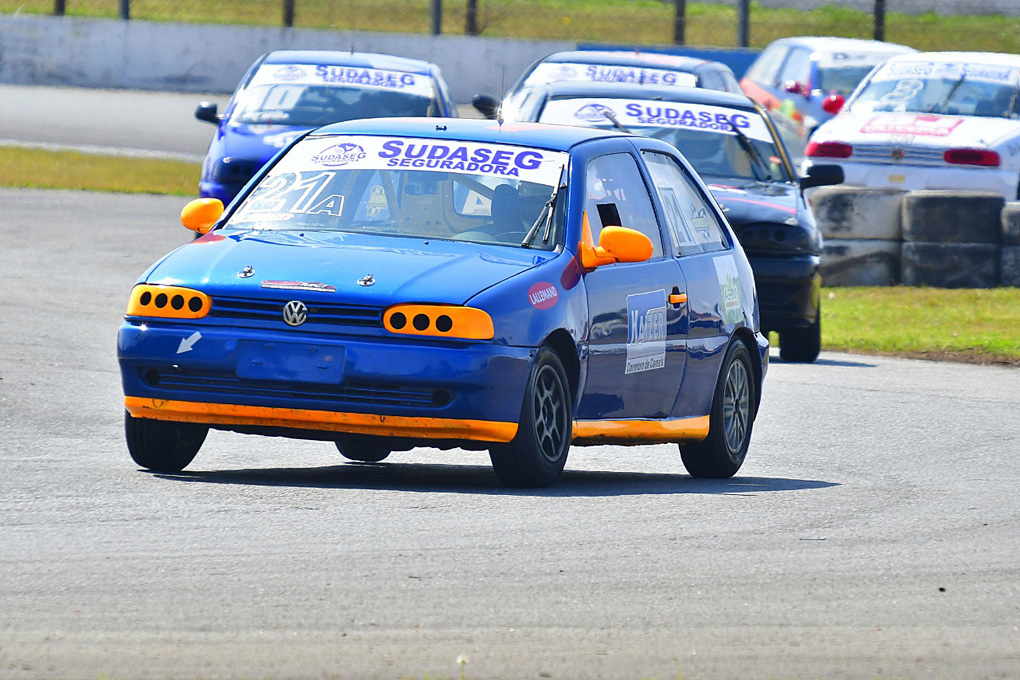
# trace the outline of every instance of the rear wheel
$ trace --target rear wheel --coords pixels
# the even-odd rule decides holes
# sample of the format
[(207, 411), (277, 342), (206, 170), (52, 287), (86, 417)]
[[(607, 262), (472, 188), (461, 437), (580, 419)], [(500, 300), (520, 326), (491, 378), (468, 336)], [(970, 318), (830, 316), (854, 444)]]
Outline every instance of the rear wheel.
[(518, 487), (542, 487), (552, 485), (564, 468), (572, 438), (572, 400), (566, 373), (558, 356), (550, 348), (542, 347), (534, 359), (526, 387), (516, 436), (509, 444), (494, 445), (490, 450), (490, 458), (497, 477), (504, 485)]
[(819, 311), (814, 322), (806, 328), (796, 328), (779, 331), (780, 349), (780, 356), (784, 361), (799, 363), (810, 363), (815, 361), (820, 353), (821, 345), (821, 316)]
[(135, 418), (125, 411), (125, 435), (129, 452), (135, 463), (144, 468), (159, 472), (178, 472), (184, 469), (194, 458), (201, 447), (208, 433), (208, 427), (201, 425)]
[(353, 434), (349, 434), (336, 438), (335, 444), (339, 452), (348, 459), (361, 462), (380, 462), (389, 456), (391, 452), (390, 448), (382, 441), (371, 437)]
[(729, 478), (739, 470), (747, 453), (754, 417), (756, 387), (753, 380), (753, 370), (749, 351), (742, 341), (732, 343), (727, 352), (715, 391), (710, 419), (709, 433), (704, 441), (681, 444), (679, 448), (684, 466), (692, 476), (702, 478)]

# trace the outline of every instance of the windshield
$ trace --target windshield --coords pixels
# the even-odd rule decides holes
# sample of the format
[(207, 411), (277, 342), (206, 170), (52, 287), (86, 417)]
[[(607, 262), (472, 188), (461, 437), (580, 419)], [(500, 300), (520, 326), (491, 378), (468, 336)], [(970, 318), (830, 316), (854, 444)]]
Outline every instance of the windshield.
[(431, 79), (428, 75), (381, 69), (347, 66), (299, 64), (264, 64), (256, 72), (241, 95), (231, 115), (231, 122), (237, 124), (284, 125), (314, 127), (355, 119), (395, 116), (426, 116), (432, 114), (433, 91)]
[(237, 124), (291, 125), (295, 126), (318, 127), (331, 123), (357, 119), (396, 116), (426, 116), (430, 114), (431, 98), (409, 94), (360, 88), (281, 84), (259, 86), (249, 89), (242, 103), (236, 107), (230, 121)]
[(885, 112), (931, 113), (1016, 118), (1018, 97), (1018, 71), (1007, 67), (958, 64), (911, 62), (897, 62), (884, 65), (868, 82), (851, 102), (848, 109), (858, 113)]
[(846, 66), (819, 68), (819, 79), (817, 88), (826, 94), (834, 92), (841, 94), (845, 97), (850, 95), (860, 82), (872, 69), (873, 65), (865, 65), (861, 66)]
[(792, 181), (777, 145), (764, 119), (755, 111), (689, 103), (603, 98), (564, 98), (548, 101), (539, 118), (539, 122), (621, 130), (666, 141), (681, 151), (700, 175), (766, 181)]
[(245, 199), (226, 225), (230, 228), (261, 230), (310, 230), (445, 239), (521, 247), (537, 222), (540, 226), (526, 247), (551, 250), (562, 240), (563, 209), (566, 203), (562, 196), (555, 200), (551, 217), (546, 209), (567, 162), (567, 154), (507, 145), (363, 136), (308, 138), (294, 147)]

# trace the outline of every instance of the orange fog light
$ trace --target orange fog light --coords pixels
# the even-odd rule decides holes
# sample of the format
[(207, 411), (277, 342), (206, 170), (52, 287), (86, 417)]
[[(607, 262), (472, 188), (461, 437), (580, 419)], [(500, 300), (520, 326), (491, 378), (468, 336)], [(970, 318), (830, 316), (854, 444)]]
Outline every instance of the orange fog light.
[(386, 309), (383, 318), (384, 327), (392, 333), (460, 339), (486, 340), (494, 338), (494, 326), (491, 318), (484, 310), (468, 307), (437, 305), (401, 304)]
[(208, 295), (199, 291), (181, 287), (140, 284), (133, 287), (126, 314), (130, 316), (159, 317), (164, 318), (197, 319), (206, 316), (211, 309), (212, 301)]

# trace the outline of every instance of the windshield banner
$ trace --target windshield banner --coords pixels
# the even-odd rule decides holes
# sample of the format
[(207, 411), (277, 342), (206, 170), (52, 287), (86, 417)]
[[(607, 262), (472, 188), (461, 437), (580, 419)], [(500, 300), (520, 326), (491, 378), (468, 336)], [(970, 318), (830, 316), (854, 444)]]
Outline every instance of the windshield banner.
[(576, 98), (553, 100), (547, 103), (541, 114), (539, 122), (587, 127), (614, 128), (610, 116), (627, 129), (648, 128), (681, 128), (734, 135), (733, 126), (739, 128), (747, 137), (764, 141), (773, 141), (765, 122), (758, 113), (721, 107), (686, 103), (608, 98)]
[(567, 153), (518, 146), (461, 141), (391, 137), (359, 136), (329, 136), (325, 137), (311, 137), (299, 143), (273, 168), (271, 175), (314, 170), (426, 170), (484, 175), (517, 179), (554, 187), (568, 159)]
[(579, 82), (595, 82), (624, 83), (657, 87), (696, 87), (698, 78), (694, 74), (663, 69), (610, 65), (561, 63), (540, 63), (525, 80), (529, 84), (537, 84), (564, 81)]
[(266, 64), (259, 68), (248, 87), (264, 85), (341, 86), (397, 91), (419, 96), (432, 97), (431, 79), (426, 75), (387, 70), (358, 67), (327, 65), (295, 64)]
[(897, 61), (887, 63), (880, 67), (871, 80), (876, 82), (881, 81), (899, 80), (907, 78), (918, 79), (930, 78), (956, 80), (963, 78), (967, 80), (1004, 84), (1016, 83), (1020, 69), (1003, 65), (914, 61)]

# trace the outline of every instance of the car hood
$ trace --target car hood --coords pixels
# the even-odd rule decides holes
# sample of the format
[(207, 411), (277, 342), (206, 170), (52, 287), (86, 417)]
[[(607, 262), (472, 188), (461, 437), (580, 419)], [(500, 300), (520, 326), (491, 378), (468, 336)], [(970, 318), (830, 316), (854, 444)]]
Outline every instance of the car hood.
[(1002, 118), (914, 113), (871, 112), (861, 113), (847, 111), (838, 115), (818, 129), (812, 138), (815, 142), (840, 141), (849, 143), (904, 144), (942, 148), (951, 147), (991, 146), (1004, 136), (1020, 134), (1020, 125), (1017, 121)]
[[(461, 305), (481, 291), (553, 257), (555, 253), (452, 241), (324, 232), (217, 230), (171, 253), (142, 277), (145, 283), (192, 287), (214, 296), (314, 299), (377, 306), (410, 301)], [(372, 279), (372, 285), (363, 285), (367, 276)]]
[(227, 124), (220, 138), (221, 149), (217, 152), (220, 157), (257, 162), (261, 167), (292, 141), (312, 128), (305, 126)]
[(763, 222), (783, 223), (798, 215), (799, 206), (801, 202), (799, 189), (796, 185), (781, 183), (765, 183), (753, 181), (711, 177), (706, 179), (710, 190), (723, 209), (730, 224), (735, 227), (745, 224)]

